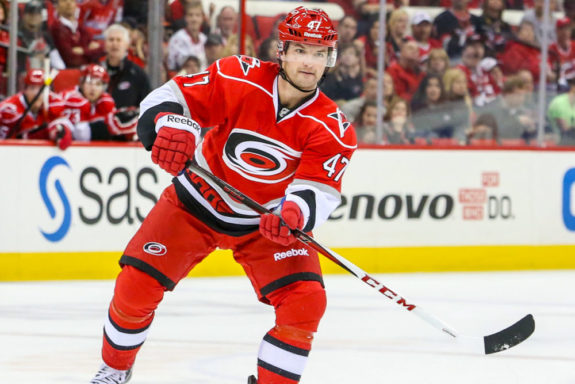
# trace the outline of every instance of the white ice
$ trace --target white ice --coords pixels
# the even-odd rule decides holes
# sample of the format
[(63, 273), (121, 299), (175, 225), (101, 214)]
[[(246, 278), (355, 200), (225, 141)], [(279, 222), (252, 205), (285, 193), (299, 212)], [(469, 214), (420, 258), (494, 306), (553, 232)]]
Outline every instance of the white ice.
[[(414, 315), (398, 308), (383, 296), (350, 275), (327, 275), (325, 279), (328, 295), (328, 309), (320, 327), (302, 380), (303, 384), (349, 384), (370, 383), (393, 384), (474, 384), (575, 384), (575, 271), (527, 272), (498, 273), (383, 274), (375, 276), (378, 280), (445, 321), (461, 333), (482, 336), (501, 330), (531, 312), (536, 319), (536, 331), (527, 341), (507, 351), (488, 356), (474, 355), (462, 351), (452, 338), (430, 326)], [(246, 277), (230, 278), (190, 278), (180, 283), (174, 292), (167, 294), (157, 313), (153, 326), (136, 362), (132, 384), (177, 384), (245, 384), (247, 376), (256, 372), (256, 357), (260, 339), (273, 323), (272, 309), (256, 301)], [(0, 383), (39, 384), (87, 383), (99, 367), (103, 319), (113, 290), (113, 281), (0, 283)]]

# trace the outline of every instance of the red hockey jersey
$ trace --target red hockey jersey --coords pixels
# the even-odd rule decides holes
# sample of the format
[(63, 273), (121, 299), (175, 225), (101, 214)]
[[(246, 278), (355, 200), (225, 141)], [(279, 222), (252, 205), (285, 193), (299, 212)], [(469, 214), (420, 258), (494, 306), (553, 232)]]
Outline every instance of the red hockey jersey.
[(567, 50), (562, 49), (556, 42), (551, 44), (549, 47), (549, 59), (552, 65), (552, 68), (558, 72), (558, 79), (561, 85), (567, 85), (565, 80), (575, 78), (575, 41), (571, 41)]
[(93, 103), (84, 97), (78, 88), (67, 92), (62, 95), (65, 101), (65, 108), (64, 113), (74, 125), (73, 134), (75, 140), (86, 141), (101, 139), (109, 139), (106, 137), (92, 137), (93, 131), (89, 123), (100, 122), (105, 123), (105, 129), (111, 138), (122, 139), (130, 141), (135, 137), (137, 120), (135, 118), (131, 119), (122, 119), (112, 97), (108, 93), (104, 93)]
[[(166, 101), (179, 103), (184, 108), (184, 115), (192, 118), (203, 127), (212, 127), (196, 150), (195, 159), (198, 164), (242, 191), (271, 210), (279, 205), (283, 198), (298, 203), (304, 215), (304, 230), (309, 231), (321, 224), (339, 204), (342, 176), (357, 145), (355, 131), (337, 105), (318, 89), (306, 102), (285, 115), (281, 114), (277, 86), (279, 69), (277, 65), (249, 57), (232, 56), (217, 61), (204, 72), (175, 78), (151, 93), (141, 104), (141, 113)], [(259, 216), (230, 197), (217, 186), (189, 172), (184, 172), (174, 179), (178, 195), (187, 208), (216, 230), (238, 236), (256, 230), (259, 223)], [(152, 144), (144, 142), (145, 147), (150, 148)]]
[(496, 100), (496, 98), (502, 91), (493, 77), (488, 72), (484, 72), (479, 66), (476, 71), (473, 71), (461, 63), (457, 68), (462, 70), (466, 74), (470, 96), (473, 98), (474, 104), (481, 107)]
[(119, 22), (122, 20), (123, 12), (124, 0), (87, 0), (82, 3), (81, 8), (80, 20), (83, 24), (90, 32), (94, 37), (101, 38), (104, 31), (107, 27), (115, 22)]
[[(1, 102), (0, 105), (0, 139), (12, 138), (35, 139), (49, 139), (48, 129), (45, 129), (51, 122), (63, 116), (64, 110), (64, 101), (61, 97), (54, 93), (50, 92), (48, 107), (45, 109), (43, 108), (36, 114), (29, 110), (17, 128), (17, 124), (21, 117), (27, 109), (27, 103), (23, 94), (18, 93)], [(45, 127), (36, 131), (35, 128)]]

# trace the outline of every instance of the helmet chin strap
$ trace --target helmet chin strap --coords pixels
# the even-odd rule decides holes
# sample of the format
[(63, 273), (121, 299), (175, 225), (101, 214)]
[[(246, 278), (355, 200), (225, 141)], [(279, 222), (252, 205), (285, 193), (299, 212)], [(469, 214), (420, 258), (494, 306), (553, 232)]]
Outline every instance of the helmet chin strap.
[(304, 93), (308, 93), (315, 92), (317, 88), (317, 85), (315, 88), (307, 90), (302, 88), (297, 85), (288, 77), (283, 68), (280, 61), (280, 69), (279, 73), (282, 78), (286, 81), (293, 87), (299, 91)]

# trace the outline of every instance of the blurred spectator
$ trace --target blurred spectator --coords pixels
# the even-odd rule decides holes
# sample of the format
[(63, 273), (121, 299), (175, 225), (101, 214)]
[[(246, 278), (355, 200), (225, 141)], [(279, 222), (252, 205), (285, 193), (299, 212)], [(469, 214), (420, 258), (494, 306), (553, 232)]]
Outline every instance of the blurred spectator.
[[(536, 123), (529, 113), (524, 107), (525, 95), (522, 80), (516, 76), (512, 76), (505, 81), (502, 97), (484, 109), (482, 115), (492, 115), (496, 125), (491, 128), (497, 131), (498, 139), (522, 139), (529, 140), (535, 137), (536, 129)], [(480, 115), (477, 120), (482, 120)]]
[(450, 66), (450, 61), (448, 56), (445, 50), (441, 49), (434, 49), (430, 51), (429, 56), (426, 67), (426, 72), (429, 74), (437, 74), (442, 76), (445, 72)]
[[(556, 36), (555, 29), (556, 19), (552, 12), (556, 12), (557, 4), (557, 0), (549, 0), (550, 14), (550, 23), (547, 27), (543, 25), (544, 7), (545, 0), (534, 0), (534, 8), (526, 10), (520, 24), (524, 22), (528, 22), (534, 27), (534, 44), (540, 46), (543, 34), (546, 33), (548, 42), (551, 43), (556, 41)], [(573, 1), (569, 0), (566, 2)]]
[(420, 82), (425, 75), (425, 73), (420, 70), (419, 63), (419, 48), (416, 42), (412, 40), (404, 43), (402, 47), (400, 56), (398, 61), (390, 66), (389, 65), (388, 71), (393, 79), (395, 91), (398, 96), (408, 101), (410, 101), (418, 87)]
[(502, 19), (502, 16), (505, 9), (505, 4), (504, 0), (484, 0), (483, 5), (483, 11), (476, 29), (477, 33), (484, 37), (487, 50), (487, 56), (495, 56), (503, 50), (508, 40), (512, 39), (513, 33), (511, 26)]
[(471, 128), (472, 106), (472, 102), (469, 95), (467, 78), (465, 74), (461, 69), (455, 68), (450, 68), (445, 73), (443, 77), (443, 86), (445, 94), (446, 107), (452, 111), (451, 117), (451, 121), (454, 127), (453, 137), (462, 143), (465, 143), (466, 133)]
[(552, 128), (555, 133), (559, 135), (559, 145), (566, 145), (575, 146), (575, 75), (566, 78), (566, 80), (569, 86), (569, 92), (556, 96), (550, 103), (547, 113), (548, 118), (551, 123)]
[(265, 61), (271, 62), (278, 63), (278, 56), (277, 58), (278, 50), (278, 45), (279, 39), (272, 37), (266, 38), (268, 39), (263, 40), (259, 47), (257, 56), (260, 60)]
[(77, 68), (86, 64), (96, 62), (104, 53), (102, 46), (97, 42), (92, 40), (92, 35), (80, 22), (79, 24), (76, 0), (57, 0), (56, 7), (59, 17), (53, 22), (51, 31), (54, 43), (60, 54), (67, 68)]
[(27, 139), (44, 139), (51, 140), (63, 150), (71, 144), (72, 138), (71, 130), (72, 126), (70, 122), (64, 115), (64, 101), (56, 94), (45, 88), (45, 76), (43, 71), (38, 69), (32, 69), (27, 72), (24, 81), (24, 90), (8, 98), (0, 103), (0, 139), (12, 138)]
[(419, 47), (419, 57), (422, 68), (427, 65), (427, 63), (431, 50), (442, 48), (441, 41), (431, 38), (432, 28), (432, 21), (430, 16), (425, 12), (419, 11), (414, 14), (411, 23), (412, 35), (414, 40), (416, 41)]
[(407, 40), (409, 20), (408, 13), (403, 9), (395, 9), (390, 14), (388, 22), (388, 30), (389, 32), (386, 37), (387, 52), (390, 54), (389, 61), (391, 63), (397, 60), (403, 43)]
[(43, 60), (48, 57), (53, 46), (52, 38), (48, 31), (42, 15), (43, 7), (41, 3), (35, 0), (26, 3), (24, 7), (24, 11), (21, 19), (18, 24), (18, 38), (20, 46), (30, 52), (27, 54), (18, 54), (18, 68), (19, 74), (29, 68), (43, 68)]
[(570, 89), (566, 79), (575, 76), (575, 42), (571, 38), (571, 20), (565, 17), (558, 20), (556, 24), (557, 41), (549, 46), (549, 57), (552, 69), (554, 71), (557, 81), (559, 91), (565, 91)]
[[(225, 45), (222, 53), (222, 57), (225, 57), (239, 54), (239, 46), (238, 41), (239, 39), (238, 34), (232, 34), (228, 39), (227, 43)], [(245, 50), (244, 55), (253, 57), (257, 57), (256, 56), (255, 46), (253, 40), (250, 35), (246, 34), (244, 41), (244, 46)]]
[(7, 92), (7, 75), (6, 71), (7, 67), (7, 60), (9, 40), (9, 35), (7, 22), (8, 12), (8, 8), (5, 0), (0, 0), (0, 44), (4, 44), (4, 46), (0, 45), (0, 101), (6, 96)]
[(181, 29), (172, 35), (169, 41), (168, 54), (168, 69), (174, 71), (181, 67), (184, 61), (188, 56), (193, 55), (199, 58), (202, 64), (202, 68), (206, 68), (206, 60), (204, 47), (207, 37), (201, 30), (204, 19), (204, 13), (201, 1), (196, 1), (187, 3), (184, 17), (185, 21), (185, 28)]
[(198, 58), (194, 56), (189, 56), (184, 63), (181, 69), (178, 73), (177, 75), (186, 75), (199, 73), (201, 71), (200, 62)]
[(500, 94), (503, 87), (504, 81), (504, 76), (498, 62), (495, 58), (491, 57), (484, 57), (479, 64), (479, 66), (483, 72), (488, 74), (491, 78), (495, 85), (494, 87), (496, 96)]
[(384, 117), (384, 142), (388, 144), (409, 144), (413, 143), (414, 135), (414, 128), (410, 121), (410, 113), (409, 106), (407, 101), (400, 98), (392, 103), (389, 108)]
[(83, 67), (79, 87), (63, 94), (66, 107), (64, 112), (74, 126), (72, 133), (74, 140), (85, 141), (106, 140), (132, 141), (136, 135), (136, 128), (138, 115), (136, 109), (118, 111), (111, 96), (105, 92), (109, 77), (105, 69), (99, 65), (91, 64)]
[(475, 141), (481, 141), (482, 144), (497, 145), (499, 141), (498, 139), (497, 124), (493, 115), (489, 114), (485, 114), (479, 116), (472, 126), (466, 133), (464, 144), (471, 144)]
[(103, 33), (107, 27), (114, 23), (120, 23), (123, 17), (123, 10), (124, 0), (86, 0), (81, 3), (82, 13), (80, 16), (80, 23), (93, 35), (95, 39), (104, 39)]
[(494, 79), (479, 65), (483, 58), (483, 43), (479, 40), (468, 40), (465, 46), (462, 56), (462, 63), (456, 67), (460, 69), (467, 75), (468, 87), (471, 98), (476, 106), (482, 107), (495, 100), (496, 96), (501, 92)]
[(128, 107), (139, 107), (140, 103), (150, 91), (150, 84), (148, 76), (144, 71), (127, 57), (128, 53), (128, 48), (130, 43), (128, 30), (119, 24), (113, 24), (104, 31), (106, 56), (102, 59), (102, 65), (107, 71), (110, 77), (110, 82), (108, 87), (108, 91), (112, 96), (116, 104), (117, 108)]
[(344, 46), (340, 46), (338, 52), (339, 57), (335, 66), (327, 75), (324, 81), (321, 85), (321, 90), (329, 97), (340, 105), (344, 102), (359, 97), (363, 90), (363, 74), (361, 70), (360, 59), (361, 53), (359, 48), (352, 43)]
[[(539, 82), (541, 56), (540, 47), (536, 44), (533, 26), (529, 21), (524, 21), (520, 24), (516, 39), (509, 41), (504, 51), (498, 58), (504, 74), (510, 76), (515, 74), (522, 69), (526, 69), (531, 72), (536, 83)], [(549, 66), (545, 67), (549, 80), (554, 77)]]
[(223, 57), (224, 49), (224, 42), (221, 36), (217, 34), (209, 34), (207, 38), (205, 43), (204, 48), (206, 59), (206, 65), (208, 66), (210, 65), (219, 59)]
[(230, 6), (225, 6), (221, 8), (219, 13), (216, 19), (216, 28), (214, 32), (220, 35), (223, 40), (223, 44), (226, 44), (227, 41), (237, 28), (238, 24), (238, 15), (234, 8)]
[(418, 89), (411, 102), (412, 120), (417, 137), (434, 138), (452, 138), (456, 128), (452, 119), (452, 107), (449, 103), (445, 103), (445, 97), (442, 78), (438, 75), (427, 75), (422, 81)]
[[(362, 36), (358, 37), (355, 41), (358, 46), (362, 49), (364, 55), (365, 71), (367, 76), (376, 77), (377, 75), (377, 64), (379, 27), (379, 22), (376, 18), (370, 25), (367, 35)], [(386, 54), (386, 62), (388, 62), (389, 58)]]
[(357, 119), (360, 111), (366, 102), (376, 102), (377, 98), (377, 78), (367, 78), (363, 85), (363, 92), (360, 96), (350, 100), (343, 104), (341, 107), (342, 112), (347, 116), (350, 121)]
[(353, 16), (349, 15), (345, 15), (339, 22), (337, 29), (338, 33), (338, 44), (345, 44), (352, 43), (356, 37), (357, 33), (357, 22)]
[(353, 125), (356, 131), (358, 143), (363, 144), (376, 144), (377, 107), (375, 100), (368, 100), (370, 101), (365, 101), (354, 120)]
[(128, 52), (128, 58), (136, 64), (142, 68), (146, 69), (147, 58), (147, 54), (146, 37), (141, 29), (138, 28), (137, 21), (133, 17), (129, 17), (124, 19), (121, 23), (121, 25), (128, 29), (130, 38), (130, 46)]
[(467, 37), (472, 36), (480, 23), (479, 17), (470, 13), (468, 9), (469, 0), (453, 0), (451, 8), (439, 14), (434, 21), (433, 37), (441, 41), (451, 59), (458, 59), (461, 55)]
[(571, 21), (571, 35), (572, 39), (575, 39), (575, 2), (573, 1), (566, 0), (564, 3), (565, 17), (569, 18)]

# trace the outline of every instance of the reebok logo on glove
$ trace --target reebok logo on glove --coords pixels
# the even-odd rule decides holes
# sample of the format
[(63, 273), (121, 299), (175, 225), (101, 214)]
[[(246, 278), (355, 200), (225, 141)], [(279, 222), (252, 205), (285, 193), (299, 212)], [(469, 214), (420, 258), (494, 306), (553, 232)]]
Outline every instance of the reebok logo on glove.
[(201, 128), (198, 123), (191, 119), (181, 116), (175, 115), (169, 114), (171, 115), (167, 115), (167, 122), (171, 123), (184, 124), (188, 125), (189, 126), (195, 130), (199, 131), (202, 129)]

